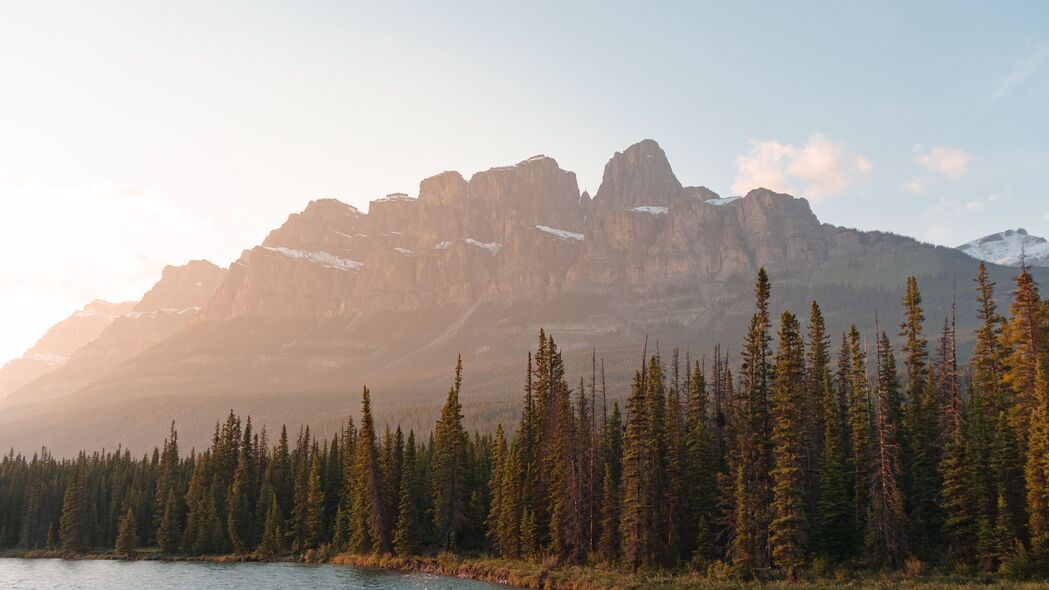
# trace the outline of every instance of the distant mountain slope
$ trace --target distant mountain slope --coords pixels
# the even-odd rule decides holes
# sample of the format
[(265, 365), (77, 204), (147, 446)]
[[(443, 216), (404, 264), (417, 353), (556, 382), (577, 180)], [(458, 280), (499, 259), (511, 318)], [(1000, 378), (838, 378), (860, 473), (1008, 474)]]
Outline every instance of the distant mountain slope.
[(160, 280), (127, 312), (113, 319), (97, 336), (76, 351), (61, 367), (27, 383), (9, 395), (9, 402), (22, 403), (60, 397), (77, 391), (101, 377), (120, 364), (131, 359), (186, 327), (197, 317), (225, 275), (225, 270), (203, 260), (194, 260), (182, 266), (169, 266), (164, 269)]
[(31, 381), (64, 365), (77, 350), (95, 339), (117, 318), (131, 311), (134, 306), (134, 302), (112, 303), (98, 300), (91, 303), (50, 328), (22, 357), (9, 361), (0, 368), (0, 400)]
[[(333, 199), (315, 200), (234, 261), (193, 320), (123, 355), (103, 354), (26, 386), (16, 394), (23, 404), (0, 409), (0, 447), (30, 448), (46, 443), (57, 452), (123, 443), (137, 450), (156, 443), (171, 418), (177, 421), (187, 446), (208, 442), (214, 419), (232, 408), (271, 428), (306, 423), (331, 431), (352, 411), (362, 384), (371, 386), (378, 415), (411, 424), (428, 424), (447, 390), (454, 356), (462, 353), (466, 369), (464, 396), (471, 425), (490, 427), (516, 412), (524, 373), (523, 358), (542, 326), (556, 336), (575, 379), (589, 372), (592, 349), (605, 358), (612, 394), (622, 395), (646, 336), (665, 351), (676, 346), (700, 359), (718, 341), (734, 356), (751, 312), (753, 277), (759, 266), (770, 271), (775, 313), (788, 308), (805, 316), (812, 300), (818, 298), (833, 334), (854, 321), (869, 331), (878, 312), (885, 326), (897, 323), (906, 276), (919, 277), (931, 337), (949, 310), (953, 287), (958, 284), (961, 331), (975, 326), (973, 307), (965, 305), (977, 262), (960, 251), (881, 232), (864, 232), (820, 223), (805, 200), (759, 188), (741, 197), (722, 197), (704, 187), (682, 187), (657, 143), (648, 139), (615, 154), (606, 165), (601, 186), (592, 199), (578, 189), (575, 176), (544, 155), (473, 174), (468, 180), (455, 171), (422, 180), (417, 198), (398, 193), (372, 201), (366, 213)], [(991, 278), (1004, 288), (1016, 271), (990, 264)], [(1035, 270), (1036, 279), (1045, 284), (1049, 271)]]
[(1030, 266), (1049, 267), (1049, 241), (1044, 238), (1030, 235), (1026, 230), (1020, 228), (996, 233), (962, 244), (957, 249), (977, 259), (1002, 265), (1015, 267), (1020, 266), (1021, 258)]

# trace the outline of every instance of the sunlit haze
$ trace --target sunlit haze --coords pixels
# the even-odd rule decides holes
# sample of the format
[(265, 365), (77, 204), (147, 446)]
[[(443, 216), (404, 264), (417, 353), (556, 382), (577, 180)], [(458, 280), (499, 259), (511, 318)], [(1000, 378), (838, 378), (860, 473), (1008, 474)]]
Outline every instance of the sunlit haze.
[(891, 231), (950, 246), (1019, 225), (1036, 235), (1049, 235), (1049, 116), (1049, 4), (1012, 4), (1008, 10), (963, 11), (955, 2), (896, 3), (778, 3), (713, 6), (614, 2), (442, 3), (252, 2), (3, 2), (0, 13), (0, 362), (19, 355), (52, 324), (94, 299), (136, 300), (159, 278), (162, 267), (204, 257), (224, 267), (313, 198), (334, 197), (359, 207), (392, 191), (417, 194), (419, 180), (447, 169), (469, 174), (543, 153), (578, 175), (579, 187), (595, 193), (607, 158), (644, 137), (660, 141), (683, 184), (704, 185), (725, 196), (762, 186), (808, 197), (821, 220), (838, 225)]

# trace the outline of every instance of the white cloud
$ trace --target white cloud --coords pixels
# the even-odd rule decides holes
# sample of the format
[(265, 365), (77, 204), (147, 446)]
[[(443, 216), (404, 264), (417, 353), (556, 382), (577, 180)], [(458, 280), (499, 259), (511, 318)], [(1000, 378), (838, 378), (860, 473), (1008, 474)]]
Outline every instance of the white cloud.
[(934, 147), (928, 152), (922, 152), (920, 146), (915, 145), (913, 149), (915, 153), (914, 160), (919, 164), (929, 169), (951, 178), (956, 178), (965, 173), (969, 164), (973, 160), (972, 156), (961, 150), (950, 146), (940, 146)]
[(925, 179), (918, 177), (913, 177), (904, 187), (904, 191), (914, 194), (923, 194), (925, 187)]
[(969, 211), (979, 211), (985, 208), (985, 204), (982, 200), (975, 200), (969, 202), (964, 205), (964, 208)]
[(863, 155), (851, 156), (843, 143), (831, 139), (822, 134), (814, 134), (801, 146), (780, 143), (774, 140), (754, 141), (750, 153), (737, 157), (737, 175), (732, 187), (734, 193), (743, 194), (752, 189), (762, 187), (777, 191), (794, 193), (815, 200), (836, 195), (844, 191), (856, 177), (870, 174), (874, 165)]

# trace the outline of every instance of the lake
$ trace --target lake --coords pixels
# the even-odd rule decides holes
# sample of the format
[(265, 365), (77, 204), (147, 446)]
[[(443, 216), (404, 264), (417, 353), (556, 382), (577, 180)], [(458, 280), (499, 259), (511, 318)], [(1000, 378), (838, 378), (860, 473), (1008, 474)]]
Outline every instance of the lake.
[(498, 584), (431, 575), (323, 564), (275, 563), (231, 563), (35, 559), (0, 558), (0, 587), (4, 590), (213, 590), (345, 590), (356, 589), (379, 590), (491, 590), (508, 588)]

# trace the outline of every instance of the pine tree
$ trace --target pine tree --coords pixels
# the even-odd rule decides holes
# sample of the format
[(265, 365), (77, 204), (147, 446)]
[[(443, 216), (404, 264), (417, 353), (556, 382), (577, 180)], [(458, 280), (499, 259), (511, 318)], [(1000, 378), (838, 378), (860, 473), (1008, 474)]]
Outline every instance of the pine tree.
[(904, 428), (900, 437), (904, 474), (904, 494), (907, 499), (908, 527), (913, 546), (926, 557), (930, 557), (928, 550), (937, 545), (942, 519), (939, 506), (940, 473), (939, 462), (942, 455), (940, 425), (937, 415), (939, 408), (939, 394), (934, 377), (928, 367), (928, 342), (923, 333), (924, 315), (921, 296), (914, 276), (907, 279), (904, 301), (905, 319), (900, 326), (900, 335), (905, 337), (904, 354), (907, 405)]
[(115, 551), (120, 554), (131, 554), (139, 544), (138, 529), (137, 521), (132, 507), (129, 505), (120, 521), (118, 532), (115, 543)]
[(768, 529), (771, 494), (769, 475), (771, 468), (771, 426), (769, 418), (770, 344), (770, 321), (768, 308), (770, 293), (768, 277), (764, 269), (759, 269), (755, 287), (756, 311), (751, 320), (745, 340), (741, 370), (741, 388), (738, 411), (739, 419), (736, 428), (737, 437), (734, 463), (736, 474), (733, 527), (729, 554), (734, 565), (745, 572), (765, 568), (769, 561)]
[(229, 508), (226, 524), (229, 538), (235, 553), (247, 553), (253, 549), (253, 533), (252, 529), (253, 521), (249, 504), (248, 475), (248, 456), (242, 452), (233, 482), (227, 495)]
[(868, 469), (871, 455), (871, 422), (870, 399), (867, 379), (866, 354), (860, 340), (860, 335), (853, 324), (848, 333), (848, 367), (849, 373), (846, 377), (848, 392), (848, 405), (847, 418), (849, 433), (850, 461), (850, 478), (853, 483), (852, 501), (855, 512), (855, 523), (854, 530), (859, 533), (865, 530), (869, 501)]
[(315, 446), (312, 454), (309, 470), (305, 506), (305, 542), (307, 547), (316, 548), (322, 543), (325, 537), (324, 504), (325, 500), (322, 482), (320, 476), (320, 454)]
[(685, 448), (686, 490), (688, 514), (685, 529), (685, 540), (694, 550), (697, 557), (706, 560), (715, 558), (713, 535), (715, 500), (715, 473), (717, 469), (716, 443), (710, 421), (706, 378), (700, 365), (698, 361), (688, 372), (685, 427)]
[(403, 556), (414, 555), (417, 551), (421, 542), (421, 534), (419, 530), (420, 516), (418, 509), (418, 486), (416, 472), (416, 443), (414, 431), (410, 431), (408, 438), (403, 450), (403, 457), (401, 467), (401, 479), (399, 493), (399, 504), (398, 517), (393, 537), (393, 545), (397, 554)]
[(435, 429), (433, 457), (433, 486), (434, 520), (436, 540), (439, 547), (448, 550), (457, 548), (457, 537), (464, 525), (468, 493), (467, 484), (467, 458), (466, 454), (467, 436), (462, 426), (462, 412), (459, 400), (462, 374), (461, 356), (457, 362), (455, 384), (450, 390)]
[(814, 303), (810, 316), (808, 377), (811, 387), (819, 386), (820, 392), (815, 396), (819, 399), (822, 427), (815, 517), (810, 524), (817, 533), (814, 540), (821, 555), (841, 559), (850, 554), (855, 536), (855, 510), (852, 503), (853, 488), (849, 468), (848, 430), (845, 411), (848, 387), (850, 359), (847, 339), (843, 334), (838, 368), (839, 386), (836, 390), (830, 372), (829, 346), (822, 332), (823, 318), (818, 306)]
[(259, 553), (264, 557), (272, 557), (283, 553), (284, 549), (284, 536), (282, 522), (279, 505), (275, 494), (269, 494), (269, 502), (265, 509), (266, 518), (258, 549)]
[(612, 466), (606, 463), (603, 476), (602, 495), (604, 502), (602, 506), (600, 530), (600, 535), (598, 543), (598, 552), (602, 560), (608, 563), (614, 563), (619, 554), (619, 540), (620, 500), (619, 489), (612, 472)]
[(1005, 374), (1002, 379), (1010, 389), (1014, 401), (1011, 405), (1009, 419), (1012, 430), (1016, 432), (1022, 447), (1027, 444), (1029, 418), (1039, 402), (1036, 390), (1036, 372), (1040, 358), (1044, 358), (1043, 344), (1040, 340), (1040, 332), (1047, 323), (1037, 284), (1024, 263), (1016, 277), (1008, 321), (1003, 326), (1002, 337), (1008, 344)]
[(896, 568), (901, 563), (907, 547), (903, 498), (900, 483), (902, 469), (896, 424), (893, 417), (891, 401), (894, 389), (898, 389), (895, 362), (887, 336), (883, 332), (878, 342), (877, 377), (877, 394), (875, 398), (872, 459), (870, 467), (870, 505), (867, 526), (867, 545), (870, 559)]
[(908, 512), (908, 535), (912, 546), (923, 558), (931, 558), (935, 549), (941, 545), (941, 532), (944, 521), (941, 492), (943, 486), (940, 462), (944, 452), (940, 444), (942, 437), (939, 430), (940, 422), (937, 415), (939, 407), (939, 393), (934, 375), (928, 373), (923, 389), (908, 405), (909, 463), (904, 467), (908, 474), (908, 484), (906, 492)]
[(835, 411), (832, 416), (825, 415), (832, 410), (831, 400), (826, 399), (833, 395), (830, 386), (830, 346), (822, 310), (814, 300), (810, 307), (807, 336), (808, 342), (805, 361), (805, 388), (801, 403), (801, 418), (804, 429), (804, 453), (805, 509), (806, 519), (810, 527), (815, 527), (819, 520), (818, 507), (820, 496), (821, 472), (827, 420), (837, 420), (841, 416)]
[(624, 562), (635, 571), (650, 561), (651, 529), (649, 518), (651, 511), (650, 485), (653, 468), (652, 462), (651, 441), (647, 439), (648, 429), (648, 420), (644, 386), (640, 371), (635, 373), (627, 408), (627, 427), (623, 445), (620, 520), (620, 546)]
[(370, 392), (366, 386), (362, 395), (361, 425), (357, 437), (356, 446), (357, 454), (355, 462), (352, 496), (353, 502), (350, 511), (350, 550), (356, 553), (381, 553), (389, 551), (389, 540), (386, 534), (385, 518), (382, 512), (381, 485), (375, 435), (374, 421), (371, 413)]
[(173, 488), (169, 488), (166, 500), (164, 503), (164, 509), (158, 530), (156, 535), (158, 544), (162, 552), (166, 554), (172, 554), (177, 552), (179, 548), (180, 530), (178, 499)]
[(797, 319), (789, 311), (781, 315), (779, 334), (779, 347), (776, 354), (771, 391), (772, 438), (774, 467), (770, 474), (773, 494), (769, 539), (773, 561), (784, 570), (788, 580), (796, 581), (797, 570), (804, 561), (808, 536), (805, 509), (805, 484), (804, 461), (806, 429), (802, 417), (802, 408), (806, 385), (804, 348)]
[(63, 550), (70, 552), (82, 552), (86, 550), (89, 544), (91, 524), (88, 520), (89, 516), (87, 509), (83, 478), (75, 471), (67, 486), (63, 499), (59, 535)]
[[(666, 530), (662, 551), (666, 563), (673, 564), (680, 560), (684, 552), (688, 530), (685, 526), (686, 522), (686, 474), (685, 470), (686, 436), (678, 383), (677, 376), (668, 391), (665, 406), (663, 433), (665, 441), (664, 484), (662, 495), (664, 499)], [(674, 373), (677, 372), (676, 353)]]
[(503, 481), (509, 458), (507, 450), (505, 435), (501, 423), (497, 425), (494, 441), (491, 476), (488, 483), (491, 501), (491, 507), (485, 523), (488, 538), (497, 548), (499, 544), (499, 525), (503, 510)]
[(1030, 542), (1035, 557), (1045, 565), (1049, 565), (1049, 383), (1044, 366), (1039, 363), (1036, 372), (1036, 388), (1037, 401), (1029, 418), (1028, 442), (1025, 469), (1027, 509), (1029, 516)]

